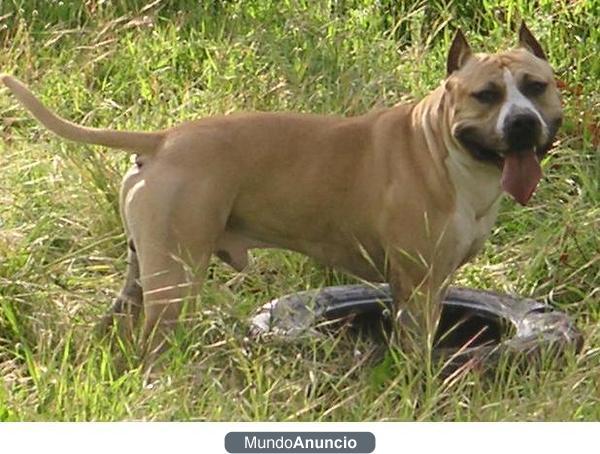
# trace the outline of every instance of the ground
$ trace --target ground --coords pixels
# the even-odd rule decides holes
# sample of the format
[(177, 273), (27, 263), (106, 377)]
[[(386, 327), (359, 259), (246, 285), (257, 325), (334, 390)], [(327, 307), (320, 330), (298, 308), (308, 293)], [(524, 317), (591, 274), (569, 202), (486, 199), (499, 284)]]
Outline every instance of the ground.
[(124, 152), (68, 143), (43, 130), (4, 90), (0, 94), (0, 177), (0, 420), (263, 420), (320, 421), (345, 420), (600, 420), (600, 236), (600, 131), (598, 127), (600, 98), (600, 5), (598, 1), (510, 0), (487, 2), (324, 0), (134, 1), (71, 1), (13, 0), (0, 3), (0, 71), (14, 74), (29, 84), (45, 103), (72, 120), (89, 125), (149, 130), (212, 114), (254, 110), (287, 110), (351, 115), (423, 96), (443, 79), (446, 53), (455, 27), (462, 27), (476, 51), (490, 51), (515, 44), (519, 17), (524, 17), (554, 65), (565, 105), (565, 122), (554, 150), (543, 163), (545, 176), (529, 207), (522, 208), (507, 199), (485, 250), (456, 277), (457, 284), (535, 297), (565, 311), (575, 319), (587, 338), (582, 353), (559, 364), (548, 362), (535, 369), (520, 371), (507, 360), (486, 376), (475, 370), (449, 382), (395, 348), (384, 350), (338, 337), (289, 344), (253, 343), (246, 340), (247, 318), (260, 304), (282, 294), (353, 280), (291, 252), (257, 251), (250, 269), (242, 275), (215, 261), (201, 298), (200, 312), (176, 334), (176, 345), (166, 355), (168, 365), (159, 383), (145, 387), (136, 350), (127, 345), (113, 347), (93, 336), (93, 324), (112, 302), (123, 278), (126, 248), (117, 208), (118, 184), (130, 161)]

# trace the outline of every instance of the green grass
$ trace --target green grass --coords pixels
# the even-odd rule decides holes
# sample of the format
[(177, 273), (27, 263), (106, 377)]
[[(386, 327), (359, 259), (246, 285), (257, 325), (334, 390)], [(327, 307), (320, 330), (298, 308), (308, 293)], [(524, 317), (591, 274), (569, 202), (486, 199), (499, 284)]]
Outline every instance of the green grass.
[(145, 388), (136, 353), (129, 347), (113, 348), (93, 337), (91, 328), (119, 289), (125, 266), (125, 243), (117, 211), (118, 181), (130, 162), (125, 153), (77, 145), (56, 138), (32, 120), (7, 93), (1, 93), (0, 201), (0, 420), (512, 420), (600, 420), (600, 237), (600, 169), (599, 148), (600, 60), (600, 1), (487, 1), (303, 0), (155, 1), (148, 8), (142, 0), (78, 1), (9, 0), (0, 2), (0, 71), (14, 74), (31, 85), (47, 104), (72, 120), (90, 125), (152, 130), (206, 115), (243, 110), (293, 110), (351, 115), (421, 96), (442, 80), (446, 53), (455, 26), (462, 26), (475, 49), (491, 51), (515, 44), (514, 26), (522, 15), (543, 45), (564, 87), (565, 121), (557, 147), (544, 163), (545, 177), (529, 208), (521, 208), (506, 200), (494, 233), (479, 257), (463, 269), (455, 281), (464, 285), (520, 294), (547, 301), (572, 315), (587, 336), (583, 352), (559, 365), (548, 362), (536, 370), (518, 371), (508, 360), (489, 377), (474, 371), (447, 384), (395, 350), (381, 352), (372, 345), (336, 338), (290, 344), (248, 343), (246, 317), (266, 300), (286, 293), (352, 280), (293, 253), (257, 251), (249, 272), (241, 276), (215, 261), (202, 295), (200, 313), (177, 334), (177, 345), (165, 354), (167, 366), (160, 383)]

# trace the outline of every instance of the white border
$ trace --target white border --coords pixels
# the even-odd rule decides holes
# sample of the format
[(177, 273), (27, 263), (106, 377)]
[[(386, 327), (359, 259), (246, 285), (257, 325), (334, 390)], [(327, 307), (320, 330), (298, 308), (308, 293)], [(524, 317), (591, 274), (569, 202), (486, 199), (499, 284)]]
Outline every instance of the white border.
[(446, 454), (491, 454), (495, 453), (568, 454), (574, 452), (592, 452), (596, 450), (600, 431), (600, 423), (127, 423), (0, 423), (0, 444), (2, 452), (11, 454), (36, 453), (86, 454), (155, 453), (203, 453), (211, 454), (225, 453), (224, 438), (229, 431), (370, 431), (376, 435), (376, 453), (424, 453), (435, 452)]

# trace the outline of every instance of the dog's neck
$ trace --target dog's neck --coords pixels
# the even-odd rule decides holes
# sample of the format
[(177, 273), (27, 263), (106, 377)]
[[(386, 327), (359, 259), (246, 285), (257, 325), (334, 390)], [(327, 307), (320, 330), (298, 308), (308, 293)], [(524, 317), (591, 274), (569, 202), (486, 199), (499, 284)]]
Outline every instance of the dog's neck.
[(445, 89), (442, 84), (414, 106), (413, 113), (413, 124), (422, 131), (430, 153), (441, 150), (447, 154), (441, 157), (445, 166), (448, 177), (455, 190), (457, 203), (465, 203), (472, 208), (477, 219), (483, 217), (492, 210), (496, 210), (502, 194), (500, 181), (501, 173), (497, 168), (489, 164), (474, 159), (451, 134), (451, 120), (453, 114), (451, 104), (445, 98)]

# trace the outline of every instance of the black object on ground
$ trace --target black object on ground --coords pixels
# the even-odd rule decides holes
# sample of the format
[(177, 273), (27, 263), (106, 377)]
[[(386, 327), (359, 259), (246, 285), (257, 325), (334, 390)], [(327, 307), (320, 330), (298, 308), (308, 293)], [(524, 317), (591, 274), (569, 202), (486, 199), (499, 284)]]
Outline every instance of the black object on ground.
[[(491, 363), (503, 352), (517, 353), (530, 360), (537, 357), (543, 352), (550, 352), (559, 355), (571, 348), (578, 353), (583, 343), (582, 335), (569, 317), (546, 304), (532, 299), (522, 298), (479, 290), (453, 287), (448, 290), (442, 306), (442, 312), (435, 343), (434, 354), (445, 360), (446, 375), (470, 361)], [(351, 285), (328, 287), (318, 290), (301, 292), (280, 297), (266, 304), (251, 320), (251, 335), (256, 336), (272, 335), (284, 338), (294, 338), (306, 335), (318, 335), (321, 326), (341, 326), (323, 322), (339, 320), (348, 322), (357, 331), (380, 335), (391, 329), (392, 298), (388, 284), (372, 285)]]

